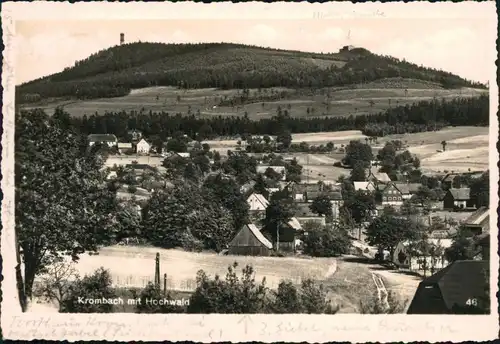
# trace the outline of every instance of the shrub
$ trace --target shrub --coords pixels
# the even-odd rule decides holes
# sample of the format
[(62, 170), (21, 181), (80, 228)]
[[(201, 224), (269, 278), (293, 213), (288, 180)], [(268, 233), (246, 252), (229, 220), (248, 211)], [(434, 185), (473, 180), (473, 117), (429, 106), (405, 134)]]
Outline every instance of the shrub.
[[(185, 311), (182, 307), (171, 305), (168, 301), (166, 302), (163, 300), (172, 300), (171, 294), (168, 291), (166, 295), (159, 287), (153, 284), (154, 283), (149, 282), (147, 286), (142, 290), (139, 296), (140, 301), (136, 307), (136, 313), (181, 313)], [(157, 303), (147, 302), (147, 300), (155, 300), (162, 301)]]
[[(82, 279), (78, 278), (68, 289), (67, 296), (61, 303), (60, 312), (65, 313), (109, 313), (113, 312), (113, 305), (104, 301), (118, 297), (112, 287), (112, 282), (111, 277), (108, 271), (101, 267), (101, 268), (95, 271), (92, 275), (83, 277)], [(84, 303), (78, 301), (81, 296), (86, 300), (100, 300), (100, 302)]]

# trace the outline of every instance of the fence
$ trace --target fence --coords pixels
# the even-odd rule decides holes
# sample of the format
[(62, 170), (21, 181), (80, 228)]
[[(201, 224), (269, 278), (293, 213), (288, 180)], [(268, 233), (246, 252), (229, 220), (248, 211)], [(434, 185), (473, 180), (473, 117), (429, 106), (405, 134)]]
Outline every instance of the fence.
[[(113, 285), (117, 287), (132, 288), (145, 288), (149, 282), (154, 283), (154, 276), (151, 275), (145, 276), (130, 275), (126, 276), (114, 275), (112, 277)], [(196, 288), (196, 279), (176, 279), (167, 275), (167, 290), (190, 292), (194, 292)], [(281, 280), (266, 278), (265, 286), (271, 289), (277, 289)], [(299, 285), (302, 281), (303, 278), (300, 276), (287, 279), (293, 283)], [(260, 284), (262, 277), (256, 277), (256, 284)], [(163, 276), (160, 277), (160, 287), (163, 288)]]
[[(142, 288), (146, 287), (149, 282), (154, 283), (154, 275), (143, 276), (131, 275), (126, 276), (112, 275), (113, 285), (120, 287), (129, 287)], [(167, 276), (167, 289), (171, 290), (189, 292), (193, 292), (196, 288), (196, 279), (181, 279), (177, 280)], [(160, 285), (163, 289), (163, 275), (160, 279)]]

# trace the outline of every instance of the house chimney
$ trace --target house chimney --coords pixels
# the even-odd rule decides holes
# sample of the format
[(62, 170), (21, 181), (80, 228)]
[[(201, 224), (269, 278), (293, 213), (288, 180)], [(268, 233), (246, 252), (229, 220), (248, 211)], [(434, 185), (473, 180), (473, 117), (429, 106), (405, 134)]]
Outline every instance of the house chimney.
[(120, 33), (120, 45), (124, 44), (125, 38), (124, 33)]

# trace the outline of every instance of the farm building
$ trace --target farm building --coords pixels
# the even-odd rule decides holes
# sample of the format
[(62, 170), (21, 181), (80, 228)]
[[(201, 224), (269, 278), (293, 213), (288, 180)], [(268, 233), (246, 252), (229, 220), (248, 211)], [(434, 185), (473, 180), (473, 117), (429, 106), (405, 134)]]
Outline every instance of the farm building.
[(117, 139), (115, 135), (111, 134), (92, 134), (88, 135), (89, 146), (93, 146), (95, 144), (105, 144), (109, 147), (113, 147), (117, 145)]
[(117, 145), (118, 150), (120, 154), (123, 154), (127, 152), (131, 152), (133, 149), (132, 143), (125, 143), (119, 142)]
[(443, 199), (443, 210), (451, 210), (473, 208), (473, 203), (470, 197), (470, 188), (450, 188), (445, 195)]
[(419, 188), (423, 185), (419, 183), (404, 183), (394, 182), (394, 185), (398, 188), (402, 195), (403, 200), (405, 200), (409, 199), (418, 192)]
[(366, 191), (373, 192), (377, 189), (376, 188), (373, 182), (369, 181), (368, 182), (364, 181), (355, 181), (354, 183), (354, 187), (356, 191), (361, 190)]
[[(299, 221), (294, 216), (285, 224), (281, 224), (279, 228), (279, 250), (289, 252), (295, 252), (297, 241), (297, 237), (298, 231), (302, 230), (302, 227)], [(264, 227), (261, 231), (272, 231)], [(274, 247), (278, 249), (278, 244), (274, 241)]]
[(490, 218), (489, 213), (489, 208), (485, 207), (481, 207), (473, 213), (463, 223), (463, 227), (475, 235), (480, 235), (489, 232), (490, 225), (489, 222)]
[(489, 262), (484, 260), (472, 260), (468, 261), (456, 261), (421, 282), (409, 307), (407, 314), (484, 314), (490, 309), (489, 305), (490, 301), (487, 296), (487, 291), (489, 288)]
[(146, 140), (142, 139), (137, 143), (136, 148), (136, 150), (137, 154), (148, 154), (150, 151), (151, 146), (150, 145)]
[(266, 238), (254, 224), (247, 224), (239, 231), (229, 244), (228, 254), (237, 255), (267, 256), (269, 256), (272, 250), (273, 246), (271, 242)]

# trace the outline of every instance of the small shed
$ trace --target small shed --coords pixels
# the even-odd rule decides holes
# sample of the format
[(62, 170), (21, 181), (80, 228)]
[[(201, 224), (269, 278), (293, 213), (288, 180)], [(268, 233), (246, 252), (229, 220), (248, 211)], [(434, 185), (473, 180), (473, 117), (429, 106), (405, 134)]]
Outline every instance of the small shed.
[(272, 250), (273, 246), (271, 242), (266, 238), (254, 224), (247, 224), (240, 230), (229, 244), (229, 254), (237, 255), (258, 256), (269, 256)]
[(446, 210), (464, 209), (473, 207), (470, 196), (470, 188), (452, 188), (448, 190), (443, 199), (443, 209)]
[(478, 235), (489, 232), (490, 223), (489, 208), (487, 207), (481, 207), (477, 210), (463, 222), (463, 226), (470, 232), (475, 235)]
[(481, 260), (469, 260), (467, 261), (456, 261), (421, 282), (409, 307), (407, 314), (484, 314), (486, 309), (489, 309), (489, 300), (486, 293), (489, 287), (489, 261)]

